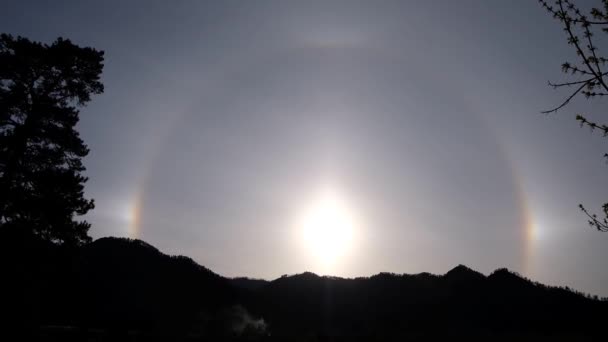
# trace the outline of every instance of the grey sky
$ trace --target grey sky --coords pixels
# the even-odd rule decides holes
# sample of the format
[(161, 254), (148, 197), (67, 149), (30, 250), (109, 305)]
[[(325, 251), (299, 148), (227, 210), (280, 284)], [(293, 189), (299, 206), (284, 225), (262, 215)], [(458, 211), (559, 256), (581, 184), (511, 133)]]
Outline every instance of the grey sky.
[(307, 254), (294, 234), (293, 221), (328, 187), (340, 195), (358, 219), (357, 244), (330, 272), (342, 276), (370, 275), (382, 271), (443, 273), (461, 262), (485, 273), (504, 266), (539, 281), (608, 296), (608, 236), (586, 227), (578, 202), (596, 208), (606, 200), (605, 140), (578, 127), (573, 117), (577, 112), (600, 113), (606, 104), (578, 100), (556, 115), (545, 117), (538, 112), (557, 104), (566, 95), (546, 87), (547, 80), (561, 81), (560, 64), (572, 56), (559, 26), (533, 1), (516, 1), (370, 1), (366, 2), (256, 1), (142, 1), (4, 2), (0, 16), (0, 31), (48, 42), (62, 35), (79, 44), (106, 50), (103, 81), (107, 90), (81, 112), (80, 132), (92, 151), (87, 160), (87, 195), (96, 199), (96, 210), (89, 215), (94, 238), (110, 235), (139, 237), (168, 253), (187, 255), (220, 274), (269, 278), (309, 270), (323, 273)]

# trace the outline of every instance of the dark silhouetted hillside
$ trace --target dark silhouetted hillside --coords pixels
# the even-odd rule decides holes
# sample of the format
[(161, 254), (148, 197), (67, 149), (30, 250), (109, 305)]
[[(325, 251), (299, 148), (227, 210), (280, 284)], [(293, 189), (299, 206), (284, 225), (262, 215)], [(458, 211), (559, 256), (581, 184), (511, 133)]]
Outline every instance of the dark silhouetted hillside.
[(308, 273), (277, 279), (259, 290), (255, 297), (252, 310), (266, 319), (276, 334), (308, 334), (312, 333), (324, 335), (424, 335), (430, 332), (445, 335), (503, 335), (507, 334), (583, 336), (601, 333), (603, 325), (601, 321), (602, 312), (608, 308), (608, 303), (594, 300), (567, 290), (543, 286), (532, 282), (504, 269), (497, 271), (487, 277), (461, 265), (442, 276), (427, 274), (410, 275), (380, 274), (367, 278), (346, 279), (318, 276)]
[(102, 326), (124, 325), (129, 327), (163, 329), (190, 329), (199, 324), (203, 324), (204, 316), (216, 311), (225, 306), (233, 303), (235, 295), (227, 280), (186, 257), (180, 256), (175, 257), (166, 255), (143, 241), (112, 238), (103, 238), (83, 247), (81, 255), (81, 284), (90, 296), (91, 300), (82, 311), (88, 313), (86, 319)]
[(500, 269), (487, 276), (461, 265), (442, 276), (424, 273), (414, 275), (385, 273), (352, 279), (320, 276), (307, 272), (270, 281), (244, 278), (225, 278), (185, 257), (167, 256), (143, 241), (117, 238), (104, 238), (77, 249), (60, 247), (44, 242), (12, 237), (2, 240), (2, 263), (8, 286), (4, 293), (10, 318), (16, 327), (37, 332), (38, 336), (96, 336), (101, 340), (113, 340), (112, 336), (130, 336), (137, 341), (152, 336), (179, 339), (199, 340), (214, 336), (280, 340), (288, 335), (302, 340), (345, 339), (350, 336), (421, 338), (426, 337), (476, 337), (513, 339), (582, 340), (603, 336), (603, 318), (608, 309), (608, 303), (562, 288), (549, 287), (535, 283), (505, 269)]

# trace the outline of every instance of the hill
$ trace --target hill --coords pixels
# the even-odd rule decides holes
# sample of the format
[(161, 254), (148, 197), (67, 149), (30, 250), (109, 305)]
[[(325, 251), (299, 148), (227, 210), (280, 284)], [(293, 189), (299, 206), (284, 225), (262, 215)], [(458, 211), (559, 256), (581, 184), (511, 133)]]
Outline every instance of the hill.
[(170, 336), (174, 339), (200, 340), (210, 336), (236, 338), (279, 339), (289, 336), (309, 340), (346, 338), (351, 336), (416, 338), (421, 337), (461, 337), (559, 339), (590, 339), (603, 333), (603, 314), (608, 310), (608, 302), (595, 299), (567, 289), (551, 287), (533, 282), (505, 269), (500, 269), (487, 276), (461, 265), (442, 275), (381, 273), (373, 276), (350, 279), (321, 276), (308, 272), (279, 278), (271, 281), (243, 278), (226, 279), (186, 257), (165, 255), (144, 241), (118, 238), (103, 238), (76, 250), (66, 250), (56, 246), (43, 244), (3, 244), (2, 255), (3, 264), (10, 287), (4, 293), (14, 327), (30, 332), (44, 341), (44, 337), (95, 335), (101, 340), (113, 334), (135, 336), (134, 340), (143, 340), (147, 337)]

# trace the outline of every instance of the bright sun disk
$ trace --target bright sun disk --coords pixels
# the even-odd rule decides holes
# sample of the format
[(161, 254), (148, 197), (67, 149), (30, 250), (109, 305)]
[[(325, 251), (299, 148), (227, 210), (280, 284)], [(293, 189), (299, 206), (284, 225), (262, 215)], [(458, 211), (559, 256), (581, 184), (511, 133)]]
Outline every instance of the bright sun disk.
[(354, 232), (354, 221), (352, 215), (344, 203), (339, 197), (331, 193), (324, 193), (306, 212), (300, 224), (303, 242), (308, 252), (326, 271), (343, 256), (351, 248)]

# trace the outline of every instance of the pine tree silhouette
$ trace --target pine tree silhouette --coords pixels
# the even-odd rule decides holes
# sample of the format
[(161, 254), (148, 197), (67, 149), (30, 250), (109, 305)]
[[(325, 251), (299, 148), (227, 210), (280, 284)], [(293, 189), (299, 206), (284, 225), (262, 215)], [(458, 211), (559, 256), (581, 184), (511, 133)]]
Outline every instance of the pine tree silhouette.
[(91, 240), (87, 234), (90, 224), (75, 219), (75, 215), (83, 215), (94, 207), (94, 201), (83, 197), (84, 184), (88, 179), (81, 174), (85, 169), (81, 160), (89, 151), (74, 127), (78, 122), (79, 109), (89, 102), (92, 95), (104, 92), (100, 77), (103, 67), (103, 52), (88, 47), (82, 48), (65, 39), (59, 38), (50, 45), (33, 42), (25, 38), (2, 34), (0, 38), (0, 227), (25, 231), (32, 233), (46, 240), (64, 244), (80, 244)]

